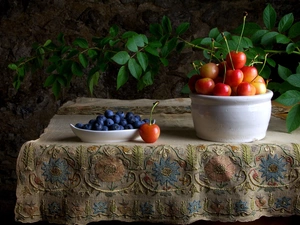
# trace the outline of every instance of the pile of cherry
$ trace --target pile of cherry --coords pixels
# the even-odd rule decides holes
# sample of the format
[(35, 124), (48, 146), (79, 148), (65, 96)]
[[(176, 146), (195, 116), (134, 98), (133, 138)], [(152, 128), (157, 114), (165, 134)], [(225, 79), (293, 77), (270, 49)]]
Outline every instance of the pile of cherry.
[(211, 62), (202, 65), (199, 70), (198, 74), (192, 76), (189, 80), (188, 85), (191, 92), (194, 93), (206, 95), (225, 96), (248, 96), (267, 93), (266, 83), (263, 77), (259, 75), (256, 67), (252, 65), (250, 66), (245, 65), (247, 58), (244, 52), (230, 51), (227, 55), (225, 60), (218, 64)]

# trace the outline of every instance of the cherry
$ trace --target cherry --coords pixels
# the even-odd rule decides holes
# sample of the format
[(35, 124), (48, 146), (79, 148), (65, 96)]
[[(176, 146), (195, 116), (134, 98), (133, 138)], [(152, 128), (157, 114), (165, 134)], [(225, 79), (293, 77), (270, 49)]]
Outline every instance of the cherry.
[(213, 95), (220, 96), (230, 96), (231, 94), (231, 87), (229, 85), (222, 83), (217, 83), (214, 88), (213, 91)]
[(205, 64), (200, 67), (200, 75), (205, 78), (209, 78), (214, 79), (218, 76), (219, 72), (219, 67), (214, 63), (210, 62)]
[(202, 78), (197, 80), (195, 85), (196, 93), (201, 94), (207, 95), (212, 94), (213, 90), (215, 86), (215, 83), (213, 79), (209, 78)]

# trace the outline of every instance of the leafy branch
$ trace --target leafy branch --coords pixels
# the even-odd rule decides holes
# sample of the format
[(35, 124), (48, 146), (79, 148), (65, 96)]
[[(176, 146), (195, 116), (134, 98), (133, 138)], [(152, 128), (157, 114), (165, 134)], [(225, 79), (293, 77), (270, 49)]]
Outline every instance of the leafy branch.
[[(109, 69), (109, 65), (115, 65), (119, 67), (117, 78), (117, 90), (126, 84), (130, 76), (134, 77), (137, 81), (137, 90), (141, 90), (147, 86), (152, 85), (155, 78), (162, 66), (168, 66), (171, 53), (176, 52), (180, 53), (185, 48), (190, 48), (203, 53), (204, 59), (191, 62), (193, 69), (188, 73), (188, 77), (198, 73), (205, 60), (221, 62), (228, 52), (223, 35), (226, 39), (231, 50), (244, 51), (247, 57), (247, 65), (255, 65), (263, 78), (270, 80), (268, 88), (281, 94), (276, 101), (291, 107), (286, 120), (288, 133), (300, 127), (300, 64), (295, 68), (286, 68), (274, 59), (274, 55), (282, 54), (300, 56), (300, 22), (295, 22), (293, 14), (289, 13), (278, 19), (274, 9), (269, 3), (264, 10), (263, 15), (264, 27), (252, 22), (246, 22), (230, 32), (226, 31), (220, 32), (218, 28), (211, 29), (207, 37), (202, 37), (189, 41), (181, 37), (189, 28), (190, 23), (182, 23), (174, 29), (169, 18), (164, 16), (161, 23), (150, 24), (148, 36), (131, 31), (120, 32), (118, 26), (112, 26), (107, 36), (101, 37), (95, 37), (89, 42), (83, 38), (76, 38), (71, 44), (67, 44), (63, 34), (59, 34), (56, 41), (48, 40), (42, 44), (34, 44), (32, 56), (21, 58), (16, 62), (9, 64), (9, 68), (15, 71), (13, 85), (18, 90), (27, 73), (33, 73), (42, 68), (48, 75), (43, 85), (52, 89), (54, 95), (58, 98), (62, 89), (69, 86), (73, 78), (87, 76), (87, 84), (88, 90), (92, 95), (94, 86), (98, 84), (100, 75)], [(188, 93), (187, 84), (182, 93)], [(271, 72), (276, 68), (278, 75)], [(271, 81), (280, 78), (280, 82)]]

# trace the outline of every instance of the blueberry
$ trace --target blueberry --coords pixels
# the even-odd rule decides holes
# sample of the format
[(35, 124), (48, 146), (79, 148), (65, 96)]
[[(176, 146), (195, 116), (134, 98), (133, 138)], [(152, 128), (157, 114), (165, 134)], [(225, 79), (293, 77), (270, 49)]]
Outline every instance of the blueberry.
[(98, 130), (99, 131), (103, 129), (103, 124), (95, 123), (93, 127), (93, 130)]
[(108, 131), (108, 127), (104, 125), (103, 127), (102, 125), (102, 131)]
[(82, 129), (83, 125), (82, 123), (77, 123), (76, 122), (75, 127), (78, 128)]
[(144, 118), (146, 119), (141, 120), (143, 121), (144, 121), (144, 122), (149, 124), (150, 123), (150, 119)]
[(128, 124), (124, 126), (125, 131), (127, 129), (133, 129), (133, 125), (132, 124)]
[(113, 120), (115, 124), (119, 124), (121, 119), (122, 118), (118, 115), (116, 114), (112, 116), (112, 120)]
[(104, 115), (100, 114), (102, 115), (98, 115), (96, 118), (97, 121), (105, 121), (107, 119)]
[(141, 121), (141, 117), (139, 115), (135, 115), (136, 122), (137, 121)]
[(124, 126), (120, 125), (119, 126), (119, 130), (124, 130)]
[(120, 125), (115, 123), (115, 124), (112, 125), (108, 128), (111, 130), (119, 130), (120, 129)]
[(124, 127), (127, 123), (127, 120), (125, 119), (121, 119), (119, 123), (121, 125)]
[(134, 116), (134, 113), (132, 112), (127, 112), (125, 116), (126, 120), (127, 119), (132, 116)]
[(89, 122), (89, 124), (93, 125), (96, 121), (96, 119), (91, 119)]
[(89, 122), (88, 124), (84, 124), (82, 128), (82, 129), (91, 130), (92, 128), (92, 126)]
[(134, 115), (130, 115), (132, 116), (128, 116), (128, 118), (126, 118), (128, 124), (133, 124), (136, 120)]
[(117, 110), (116, 115), (119, 115), (121, 119), (126, 117), (125, 116), (125, 115), (123, 111), (118, 111)]
[(139, 120), (138, 122), (138, 120), (134, 122), (133, 126), (134, 128), (138, 128), (143, 124), (146, 122)]
[(109, 119), (105, 120), (104, 125), (108, 126), (108, 127), (114, 124), (114, 121), (112, 119), (108, 118)]
[(114, 114), (114, 112), (113, 111), (108, 109), (109, 110), (106, 110), (104, 114), (106, 116), (104, 117), (111, 118)]

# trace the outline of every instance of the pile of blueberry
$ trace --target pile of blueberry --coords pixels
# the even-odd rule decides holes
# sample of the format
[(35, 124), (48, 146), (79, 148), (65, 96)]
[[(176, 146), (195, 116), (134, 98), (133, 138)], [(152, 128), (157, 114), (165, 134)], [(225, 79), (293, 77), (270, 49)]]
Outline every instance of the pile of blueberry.
[(140, 115), (136, 115), (132, 112), (127, 112), (125, 115), (125, 113), (121, 111), (114, 112), (114, 111), (108, 109), (102, 114), (98, 115), (95, 119), (91, 119), (87, 124), (78, 123), (74, 126), (81, 129), (91, 130), (102, 131), (116, 130), (137, 129), (143, 124), (145, 123), (149, 123), (149, 119), (141, 119)]

